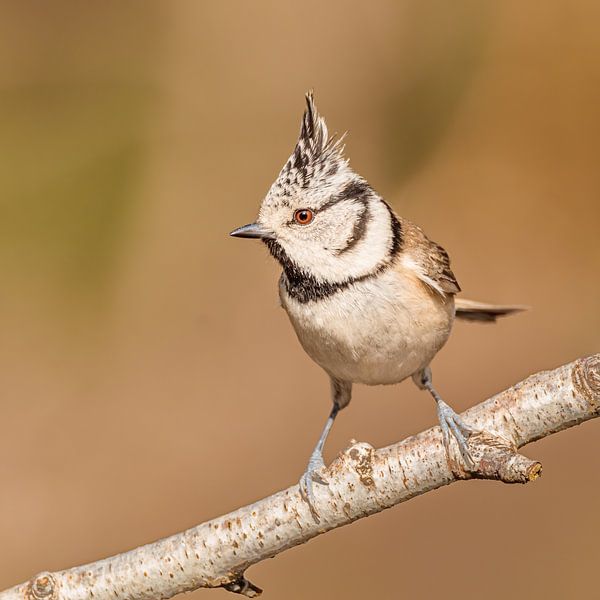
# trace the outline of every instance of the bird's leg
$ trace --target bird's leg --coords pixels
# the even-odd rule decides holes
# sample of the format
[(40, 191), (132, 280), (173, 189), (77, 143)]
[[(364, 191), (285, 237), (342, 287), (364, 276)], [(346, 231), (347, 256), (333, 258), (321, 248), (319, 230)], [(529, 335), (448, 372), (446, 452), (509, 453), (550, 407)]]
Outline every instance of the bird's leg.
[(323, 456), (323, 451), (324, 445), (340, 408), (334, 404), (320, 437), (309, 459), (307, 468), (300, 481), (300, 489), (303, 496), (312, 507), (314, 503), (314, 495), (312, 487), (313, 481), (327, 486), (327, 482), (319, 472), (325, 466)]
[(442, 432), (444, 445), (449, 457), (449, 437), (451, 432), (456, 440), (463, 459), (468, 469), (474, 468), (474, 461), (469, 451), (467, 442), (470, 435), (476, 431), (466, 424), (458, 414), (444, 401), (433, 387), (432, 382), (431, 371), (428, 367), (413, 377), (417, 386), (428, 391), (436, 401), (438, 418)]
[(329, 484), (319, 472), (325, 465), (323, 458), (323, 449), (338, 412), (349, 403), (351, 395), (351, 384), (332, 379), (331, 383), (333, 406), (317, 443), (310, 457), (306, 471), (301, 478), (299, 484), (301, 494), (304, 499), (309, 505), (314, 517), (318, 520), (318, 514), (315, 507), (315, 498), (313, 488), (313, 483), (316, 482), (325, 485)]

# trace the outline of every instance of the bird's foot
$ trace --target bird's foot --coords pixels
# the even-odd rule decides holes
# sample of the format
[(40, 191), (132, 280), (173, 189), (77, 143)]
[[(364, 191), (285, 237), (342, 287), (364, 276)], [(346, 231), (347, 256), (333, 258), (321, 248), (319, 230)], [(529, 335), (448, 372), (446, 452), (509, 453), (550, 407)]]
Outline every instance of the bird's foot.
[(325, 468), (322, 452), (316, 451), (310, 457), (306, 472), (302, 476), (299, 482), (300, 493), (302, 497), (307, 503), (315, 520), (318, 522), (319, 518), (316, 508), (315, 497), (313, 487), (314, 482), (324, 485), (328, 485), (328, 481), (323, 477), (322, 472)]
[(437, 407), (438, 417), (442, 432), (444, 445), (448, 456), (450, 456), (449, 448), (450, 432), (457, 442), (460, 452), (467, 469), (471, 470), (476, 466), (468, 447), (468, 440), (471, 435), (475, 433), (475, 430), (466, 424), (458, 414), (447, 404), (442, 399), (437, 399)]

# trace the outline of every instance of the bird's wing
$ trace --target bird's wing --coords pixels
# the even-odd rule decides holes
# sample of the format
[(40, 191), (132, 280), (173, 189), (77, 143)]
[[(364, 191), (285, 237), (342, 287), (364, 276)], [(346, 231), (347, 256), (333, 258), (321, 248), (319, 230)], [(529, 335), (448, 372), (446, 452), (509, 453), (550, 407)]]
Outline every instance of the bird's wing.
[(437, 285), (444, 292), (448, 294), (455, 294), (461, 291), (460, 287), (455, 276), (450, 267), (450, 260), (448, 254), (442, 246), (428, 239), (429, 245), (425, 258), (426, 270), (427, 274)]
[(450, 258), (443, 247), (429, 239), (419, 227), (408, 221), (403, 219), (402, 224), (403, 237), (402, 260), (405, 266), (414, 271), (420, 280), (442, 295), (452, 295), (462, 291), (455, 276), (450, 267)]

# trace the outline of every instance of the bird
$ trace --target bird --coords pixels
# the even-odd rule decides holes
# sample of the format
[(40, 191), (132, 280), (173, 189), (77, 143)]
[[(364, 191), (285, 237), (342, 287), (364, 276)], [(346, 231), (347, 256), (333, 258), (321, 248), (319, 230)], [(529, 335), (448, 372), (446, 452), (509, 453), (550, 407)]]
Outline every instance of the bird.
[(299, 483), (300, 493), (318, 519), (314, 484), (327, 485), (323, 455), (324, 446), (338, 413), (350, 403), (353, 384), (377, 385), (398, 383), (410, 377), (420, 389), (428, 391), (435, 401), (445, 449), (450, 457), (450, 437), (455, 439), (466, 467), (474, 468), (467, 441), (475, 431), (442, 398), (433, 386), (430, 363), (447, 341), (456, 319), (487, 322), (526, 309), (516, 305), (497, 305), (456, 298), (461, 289), (451, 268), (449, 255), (443, 247), (428, 238), (421, 228), (397, 214), (366, 180), (352, 169), (344, 153), (343, 136), (329, 135), (325, 120), (318, 112), (311, 90), (307, 95), (299, 136), (292, 153), (262, 201), (256, 221), (233, 230), (230, 236), (262, 240), (282, 269), (278, 287), (280, 301), (304, 350), (329, 376), (332, 403), (328, 418)]

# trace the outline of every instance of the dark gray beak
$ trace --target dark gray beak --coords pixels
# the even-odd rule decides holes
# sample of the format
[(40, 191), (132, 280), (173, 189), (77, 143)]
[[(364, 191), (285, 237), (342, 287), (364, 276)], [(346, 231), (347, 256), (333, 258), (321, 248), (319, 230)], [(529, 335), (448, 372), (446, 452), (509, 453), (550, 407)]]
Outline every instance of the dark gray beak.
[(234, 230), (230, 233), (230, 236), (235, 237), (244, 238), (269, 239), (273, 237), (273, 233), (261, 225), (257, 223), (251, 223), (238, 228)]

